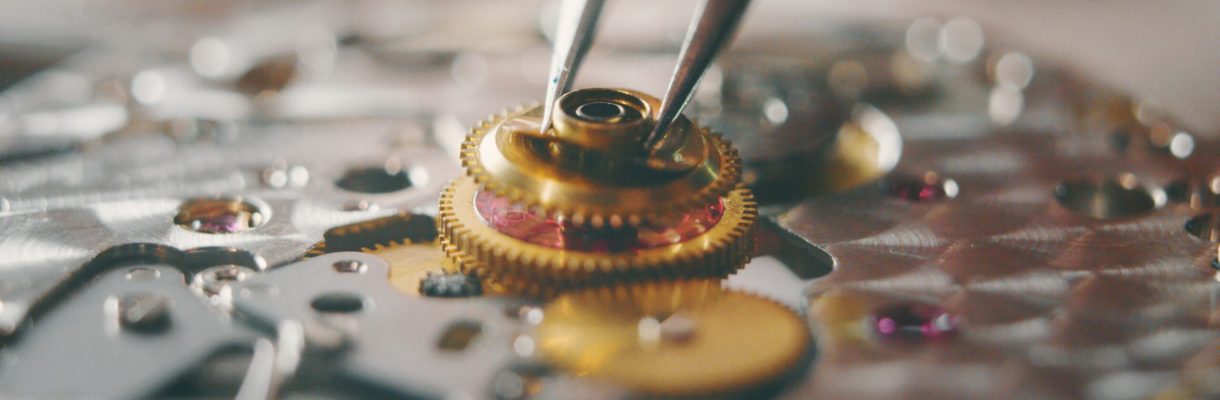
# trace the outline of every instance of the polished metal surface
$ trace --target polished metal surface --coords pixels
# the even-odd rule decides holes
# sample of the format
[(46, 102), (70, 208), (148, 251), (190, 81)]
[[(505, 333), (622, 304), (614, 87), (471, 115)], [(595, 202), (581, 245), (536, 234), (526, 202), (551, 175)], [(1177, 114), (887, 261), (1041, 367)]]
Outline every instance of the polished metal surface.
[[(625, 385), (571, 373), (543, 357), (538, 330), (548, 301), (496, 295), (473, 276), (432, 271), (438, 261), (411, 252), (439, 250), (434, 243), (378, 242), (371, 252), (325, 252), (327, 231), (402, 213), (435, 215), (442, 186), (464, 174), (458, 161), (462, 139), (487, 114), (536, 101), (549, 90), (548, 69), (559, 7), (556, 2), (247, 2), (146, 4), (95, 0), (0, 5), (0, 50), (44, 46), (32, 59), (59, 52), (68, 56), (0, 92), (0, 398), (638, 398)], [(691, 101), (684, 114), (732, 141), (742, 157), (743, 179), (760, 201), (755, 258), (721, 283), (729, 290), (773, 300), (805, 321), (810, 352), (775, 381), (737, 395), (786, 398), (1046, 398), (1055, 399), (1214, 398), (1220, 395), (1220, 229), (1220, 131), (1173, 117), (1191, 114), (1180, 98), (1149, 100), (1096, 81), (1119, 72), (1079, 71), (992, 30), (1021, 23), (937, 13), (859, 22), (837, 17), (830, 5), (756, 2), (745, 16), (734, 47), (669, 87)], [(728, 37), (682, 46), (682, 32), (693, 3), (625, 2), (606, 3), (597, 46), (586, 54), (578, 87), (623, 87), (662, 95), (675, 54), (706, 55)], [(1172, 72), (1207, 58), (1151, 57)], [(394, 270), (418, 266), (419, 282)], [(745, 3), (708, 1), (709, 8)]]

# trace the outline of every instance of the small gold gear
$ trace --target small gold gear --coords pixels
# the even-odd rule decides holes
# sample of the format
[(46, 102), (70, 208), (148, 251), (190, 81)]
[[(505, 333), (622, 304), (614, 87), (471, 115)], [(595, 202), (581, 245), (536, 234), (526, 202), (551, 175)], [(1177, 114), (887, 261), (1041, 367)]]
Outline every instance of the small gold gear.
[[(585, 89), (572, 92), (560, 98), (554, 127), (546, 134), (539, 133), (542, 111), (540, 106), (522, 107), (494, 115), (473, 128), (462, 145), (461, 159), (469, 175), (489, 192), (527, 206), (536, 206), (549, 213), (565, 216), (578, 223), (588, 221), (595, 225), (632, 223), (669, 213), (680, 213), (712, 202), (735, 188), (741, 176), (741, 158), (728, 141), (683, 117), (674, 122), (663, 154), (649, 154), (640, 142), (650, 127), (652, 110), (659, 108), (659, 99), (638, 92), (621, 89)], [(576, 101), (612, 104), (620, 110), (629, 110), (627, 120), (615, 119), (613, 123), (602, 124), (576, 118), (571, 103)]]
[(540, 352), (545, 359), (574, 375), (602, 379), (642, 393), (664, 396), (699, 396), (746, 390), (776, 380), (806, 355), (810, 338), (807, 328), (800, 317), (782, 305), (758, 296), (722, 289), (717, 280), (662, 282), (594, 289), (564, 294), (547, 304), (535, 335)]
[(593, 252), (559, 249), (527, 242), (500, 232), (486, 223), (475, 208), (475, 197), (480, 189), (472, 177), (462, 177), (450, 183), (442, 193), (438, 213), (441, 241), (446, 244), (449, 258), (464, 272), (473, 272), (509, 292), (546, 297), (557, 290), (619, 283), (640, 280), (671, 280), (685, 278), (716, 277), (726, 276), (746, 264), (752, 252), (754, 222), (757, 216), (757, 207), (749, 190), (741, 188), (731, 191), (723, 199), (723, 212), (717, 222), (699, 235), (678, 243), (649, 248), (614, 252)]

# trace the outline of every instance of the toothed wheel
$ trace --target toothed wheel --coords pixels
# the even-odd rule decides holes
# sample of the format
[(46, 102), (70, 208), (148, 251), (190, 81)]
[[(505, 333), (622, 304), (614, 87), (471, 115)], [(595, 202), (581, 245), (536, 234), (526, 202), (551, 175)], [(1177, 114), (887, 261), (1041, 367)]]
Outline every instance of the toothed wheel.
[(442, 192), (438, 217), (443, 243), (450, 244), (448, 258), (466, 272), (475, 272), (507, 291), (528, 294), (545, 294), (556, 290), (641, 280), (724, 276), (738, 269), (749, 259), (753, 246), (752, 234), (757, 213), (757, 207), (750, 192), (744, 188), (731, 191), (723, 198), (652, 225), (594, 228), (570, 224), (541, 214), (479, 189), (472, 178), (464, 177), (453, 182)]
[(668, 214), (681, 213), (723, 197), (737, 186), (741, 172), (740, 157), (727, 141), (682, 117), (675, 122), (660, 151), (646, 152), (642, 143), (651, 126), (651, 112), (660, 106), (657, 99), (638, 92), (618, 89), (586, 89), (570, 93), (559, 99), (554, 128), (545, 133), (540, 133), (542, 110), (540, 106), (525, 107), (503, 112), (477, 125), (462, 144), (461, 157), (468, 174), (488, 191), (523, 205), (533, 206), (581, 224), (610, 225), (632, 224)]
[(801, 360), (809, 346), (809, 334), (800, 317), (782, 305), (757, 296), (722, 289), (716, 280), (640, 284), (573, 292), (555, 299), (544, 308), (542, 321), (536, 332), (538, 347), (544, 358), (572, 374), (611, 382), (641, 393), (663, 396), (737, 395), (775, 380)]

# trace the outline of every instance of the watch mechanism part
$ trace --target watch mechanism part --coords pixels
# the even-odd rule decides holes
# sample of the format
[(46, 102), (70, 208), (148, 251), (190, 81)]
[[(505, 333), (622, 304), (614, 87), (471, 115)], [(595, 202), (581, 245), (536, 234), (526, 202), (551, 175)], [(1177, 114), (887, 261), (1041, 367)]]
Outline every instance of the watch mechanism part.
[(533, 206), (580, 224), (630, 224), (667, 214), (684, 212), (713, 202), (737, 187), (741, 172), (740, 158), (727, 141), (683, 117), (676, 120), (671, 130), (678, 131), (669, 136), (686, 139), (670, 153), (648, 154), (641, 142), (649, 131), (659, 100), (639, 92), (620, 89), (581, 89), (558, 98), (553, 128), (545, 134), (538, 133), (542, 109), (537, 106), (520, 108), (504, 112), (478, 124), (462, 144), (461, 157), (469, 175), (489, 192), (527, 206)]
[(480, 281), (478, 277), (471, 274), (460, 272), (438, 272), (428, 271), (425, 276), (419, 283), (419, 292), (425, 296), (434, 297), (464, 297), (477, 296), (482, 294), (482, 290)]
[[(557, 91), (550, 119), (536, 106), (500, 114), (469, 130), (488, 111), (538, 96), (547, 87), (547, 37), (560, 44), (554, 2), (219, 2), (206, 7), (50, 0), (0, 3), (0, 45), (0, 83), (29, 48), (42, 50), (71, 35), (88, 40), (61, 47), (82, 50), (0, 92), (0, 398), (396, 398), (497, 399), (752, 398), (1156, 399), (1220, 398), (1220, 188), (1217, 131), (1160, 114), (1154, 101), (1132, 98), (1035, 56), (1012, 48), (968, 16), (863, 25), (789, 2), (755, 2), (735, 46), (709, 66), (686, 112), (651, 153), (646, 138), (662, 112), (657, 100), (629, 89)], [(624, 1), (607, 8), (600, 43), (581, 67), (579, 87), (630, 87), (663, 94), (681, 22), (690, 12), (686, 3)], [(1189, 40), (1152, 40), (1166, 53), (1149, 54), (1159, 79), (1220, 53), (1192, 48)], [(1161, 93), (1177, 114), (1215, 108), (1215, 101)], [(1175, 8), (1157, 4), (1135, 19), (1151, 26)], [(1117, 84), (1155, 90), (1116, 68)], [(1196, 89), (1216, 80), (1205, 74), (1180, 74)], [(635, 9), (653, 12), (645, 18), (620, 18)], [(1136, 41), (1119, 41), (1123, 52), (1138, 50)]]
[[(389, 265), (389, 280), (395, 288), (406, 294), (414, 296), (453, 297), (481, 294), (477, 276), (465, 276), (465, 283), (472, 286), (473, 290), (459, 284), (444, 267), (446, 259), (441, 243), (437, 239), (437, 226), (434, 218), (426, 215), (405, 212), (332, 228), (324, 233), (324, 241), (314, 246), (306, 256), (313, 257), (329, 253), (357, 251), (378, 256)], [(342, 260), (331, 267), (338, 272), (354, 272), (365, 273), (368, 267), (354, 260)]]
[(503, 113), (473, 130), (462, 146), (462, 158), (471, 176), (454, 180), (442, 194), (439, 209), (439, 225), (448, 256), (459, 272), (485, 278), (485, 290), (548, 297), (561, 290), (643, 280), (726, 276), (746, 263), (753, 249), (753, 228), (758, 209), (748, 188), (736, 188), (740, 175), (740, 162), (730, 144), (682, 117), (673, 128), (687, 142), (671, 154), (657, 156), (640, 144), (652, 127), (657, 100), (640, 92), (618, 89), (583, 89), (566, 94), (557, 101), (552, 130), (537, 134), (538, 108)]
[(548, 303), (536, 333), (538, 348), (543, 357), (569, 373), (614, 383), (645, 394), (665, 396), (725, 395), (757, 388), (793, 369), (808, 353), (810, 335), (801, 317), (779, 303), (754, 295), (723, 289), (717, 280), (682, 280), (678, 281), (633, 284), (566, 293)]
[[(298, 378), (286, 385), (309, 387), (317, 381), (325, 388), (356, 390), (332, 395), (338, 397), (355, 393), (357, 397), (394, 398), (479, 398), (500, 372), (518, 358), (509, 345), (523, 330), (522, 322), (506, 314), (504, 310), (520, 306), (511, 299), (477, 297), (451, 301), (427, 301), (419, 297), (405, 296), (400, 288), (385, 278), (392, 275), (388, 262), (375, 255), (356, 252), (340, 252), (319, 255), (280, 267), (237, 284), (234, 288), (233, 311), (243, 319), (274, 327), (277, 332), (294, 325), (300, 331), (306, 350), (301, 356), (301, 365), (321, 364), (326, 367), (296, 370)], [(336, 262), (358, 261), (366, 265), (366, 272), (357, 274), (335, 271), (332, 267)]]
[(461, 271), (477, 273), (509, 291), (530, 294), (547, 294), (557, 290), (641, 280), (725, 276), (743, 266), (752, 254), (754, 222), (759, 212), (748, 189), (737, 189), (728, 193), (717, 205), (706, 206), (672, 220), (659, 221), (668, 224), (594, 228), (576, 225), (515, 205), (480, 190), (472, 178), (466, 177), (453, 181), (441, 195), (439, 218), (440, 229), (445, 241), (455, 245), (448, 250)]

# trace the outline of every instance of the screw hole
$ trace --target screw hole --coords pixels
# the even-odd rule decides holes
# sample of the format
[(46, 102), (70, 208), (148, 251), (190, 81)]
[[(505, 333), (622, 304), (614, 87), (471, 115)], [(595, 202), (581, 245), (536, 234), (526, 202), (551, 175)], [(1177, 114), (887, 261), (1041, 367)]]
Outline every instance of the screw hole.
[(367, 265), (361, 261), (355, 260), (341, 260), (343, 261), (338, 261), (332, 264), (332, 269), (337, 272), (342, 273), (363, 273), (367, 271)]
[(328, 293), (314, 298), (310, 304), (313, 309), (319, 312), (326, 313), (352, 313), (360, 311), (364, 308), (364, 300), (359, 296), (348, 293)]
[(256, 228), (266, 222), (268, 215), (257, 206), (240, 199), (193, 199), (182, 204), (174, 220), (175, 223), (187, 229), (198, 232), (212, 234), (232, 233), (246, 231)]
[(615, 122), (620, 119), (625, 115), (626, 111), (623, 106), (611, 102), (595, 101), (579, 105), (576, 110), (576, 114), (579, 118), (594, 122)]
[(482, 328), (481, 324), (475, 321), (465, 320), (460, 320), (449, 325), (441, 336), (436, 346), (445, 351), (461, 351), (465, 349), (479, 337), (482, 332)]
[(1186, 231), (1192, 235), (1200, 239), (1215, 242), (1220, 242), (1220, 213), (1205, 213), (1194, 217), (1188, 220), (1185, 226)]
[(378, 194), (395, 192), (412, 187), (413, 183), (408, 172), (404, 169), (389, 169), (381, 167), (369, 167), (348, 170), (336, 183), (338, 187), (352, 192)]
[(1109, 179), (1100, 182), (1084, 179), (1067, 181), (1060, 184), (1055, 190), (1055, 197), (1061, 205), (1070, 210), (1098, 219), (1108, 219), (1132, 216), (1149, 212), (1157, 208), (1163, 200), (1164, 195), (1156, 196), (1146, 188), (1138, 185), (1133, 177), (1126, 175), (1117, 178)]

